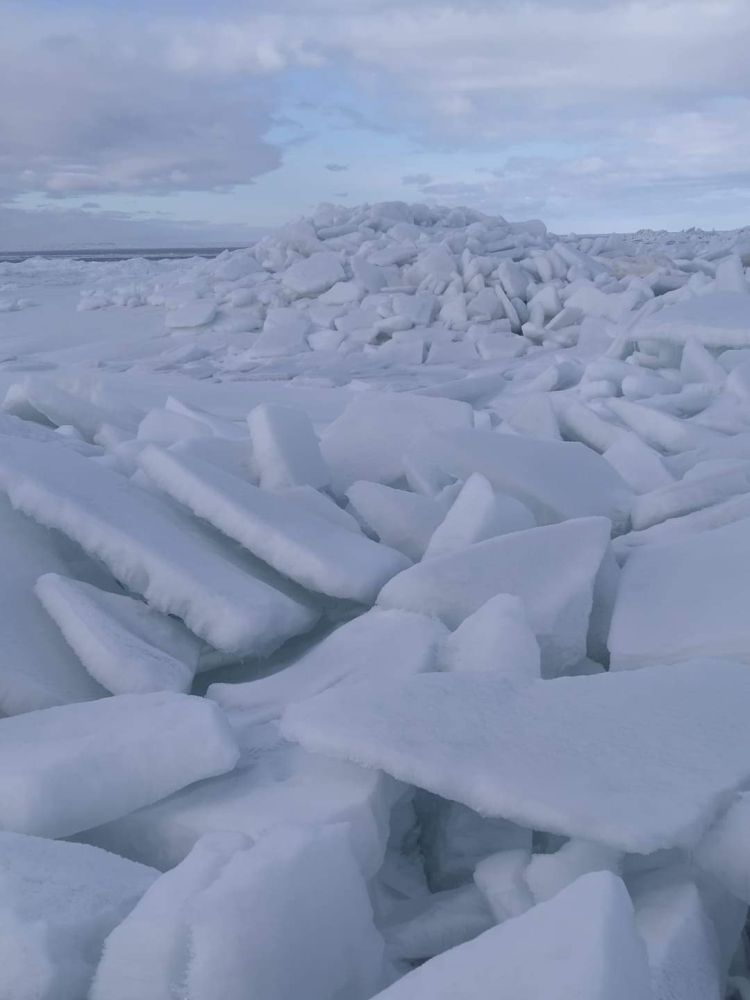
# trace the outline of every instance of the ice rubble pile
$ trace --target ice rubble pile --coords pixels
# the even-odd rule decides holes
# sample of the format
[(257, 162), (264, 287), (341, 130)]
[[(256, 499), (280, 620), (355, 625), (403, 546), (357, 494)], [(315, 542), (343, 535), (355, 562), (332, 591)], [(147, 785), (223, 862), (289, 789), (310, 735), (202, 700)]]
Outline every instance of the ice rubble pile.
[[(0, 529), (6, 556), (0, 586), (0, 996), (14, 1000), (210, 1000), (368, 1000), (519, 1000), (709, 1000), (750, 990), (743, 932), (750, 895), (750, 632), (750, 255), (746, 235), (658, 234), (559, 241), (537, 224), (514, 227), (465, 212), (380, 205), (350, 212), (326, 210), (243, 252), (206, 263), (149, 269), (149, 296), (181, 288), (166, 317), (210, 316), (194, 343), (220, 341), (230, 302), (260, 318), (242, 350), (262, 364), (268, 344), (288, 363), (286, 384), (221, 385), (195, 403), (189, 377), (170, 395), (72, 369), (20, 377), (8, 390), (0, 418)], [(329, 358), (330, 396), (292, 382), (301, 355)], [(336, 357), (381, 353), (389, 382), (348, 373)], [(447, 363), (427, 382), (405, 380), (426, 350)]]
[[(670, 240), (646, 232), (634, 236), (556, 237), (539, 221), (515, 223), (467, 209), (450, 209), (394, 202), (352, 208), (324, 204), (313, 217), (287, 225), (246, 250), (226, 252), (214, 260), (158, 263), (136, 260), (114, 265), (93, 265), (78, 308), (163, 306), (165, 329), (180, 340), (150, 358), (148, 364), (158, 369), (178, 358), (198, 377), (227, 377), (279, 370), (309, 378), (312, 371), (337, 383), (354, 372), (397, 364), (405, 366), (474, 365), (511, 357), (530, 344), (569, 345), (602, 326), (660, 312), (663, 305), (689, 302), (714, 289), (719, 263), (736, 249), (745, 263), (750, 263), (750, 229), (730, 234), (686, 233)], [(687, 331), (711, 339), (712, 304), (699, 303)], [(732, 346), (745, 345), (747, 313), (739, 305), (733, 314), (729, 295), (725, 306), (734, 328)], [(727, 292), (735, 291), (736, 273), (724, 266), (718, 284)], [(655, 334), (660, 338), (658, 316), (653, 321)], [(524, 332), (524, 342), (510, 336)]]

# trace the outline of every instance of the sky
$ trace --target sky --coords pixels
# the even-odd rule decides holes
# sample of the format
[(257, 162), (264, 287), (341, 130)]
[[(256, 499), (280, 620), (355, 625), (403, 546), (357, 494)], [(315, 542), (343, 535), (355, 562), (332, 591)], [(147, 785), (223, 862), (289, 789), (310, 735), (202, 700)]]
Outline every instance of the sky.
[(144, 246), (246, 241), (261, 231), (313, 211), (320, 201), (349, 205), (391, 199), (465, 205), (513, 220), (541, 217), (554, 232), (631, 231), (640, 228), (736, 228), (750, 223), (750, 0), (316, 0), (0, 0), (0, 249), (103, 243)]

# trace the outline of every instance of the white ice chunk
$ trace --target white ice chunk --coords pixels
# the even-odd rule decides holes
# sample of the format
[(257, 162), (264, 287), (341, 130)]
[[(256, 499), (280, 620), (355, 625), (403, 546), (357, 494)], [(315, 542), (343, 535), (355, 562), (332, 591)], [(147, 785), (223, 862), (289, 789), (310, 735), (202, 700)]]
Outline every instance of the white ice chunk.
[(304, 700), (343, 682), (402, 677), (435, 668), (438, 645), (447, 633), (439, 622), (422, 615), (393, 610), (385, 611), (376, 608), (337, 628), (318, 644), (286, 668), (266, 677), (240, 684), (220, 683), (211, 685), (207, 694), (226, 709), (241, 709), (256, 721), (278, 718), (288, 705)]
[(322, 458), (318, 441), (309, 418), (303, 410), (277, 404), (265, 403), (254, 408), (247, 417), (254, 460), (260, 477), (260, 484), (263, 489), (276, 490), (302, 485), (309, 485), (317, 489), (328, 485), (330, 475)]
[(750, 905), (750, 793), (742, 793), (734, 799), (727, 810), (709, 829), (694, 851), (694, 859), (698, 866), (711, 874), (734, 896)]
[(198, 460), (176, 456), (156, 448), (148, 448), (139, 457), (140, 465), (155, 483), (198, 516), (205, 519), (279, 572), (309, 589), (335, 597), (371, 604), (382, 584), (409, 564), (403, 554), (338, 526), (280, 495), (269, 494), (249, 483)]
[(582, 875), (590, 872), (609, 871), (615, 874), (620, 874), (623, 853), (611, 847), (581, 838), (572, 838), (552, 854), (534, 854), (524, 874), (525, 881), (531, 892), (535, 902), (539, 903), (551, 898)]
[(376, 996), (379, 1000), (542, 1000), (653, 1000), (645, 948), (635, 929), (632, 904), (621, 880), (609, 873), (597, 873), (584, 876), (549, 902), (537, 906), (516, 919), (509, 920), (474, 939), (430, 960)]
[[(714, 505), (736, 495), (750, 493), (750, 461), (733, 461), (726, 471), (712, 470), (709, 475), (684, 477), (681, 481), (664, 486), (635, 498), (631, 512), (633, 530), (642, 530), (663, 521)], [(700, 466), (696, 465), (693, 470), (695, 474)]]
[(694, 845), (721, 809), (750, 778), (750, 735), (744, 722), (746, 701), (750, 693), (750, 672), (743, 663), (701, 660), (684, 664), (541, 681), (517, 687), (489, 673), (427, 673), (398, 682), (335, 689), (287, 710), (282, 722), (282, 733), (309, 749), (385, 770), (395, 777), (467, 805), (485, 815), (500, 816), (534, 829), (589, 839), (629, 852), (650, 853), (660, 848)]
[(168, 310), (165, 315), (165, 326), (169, 329), (192, 329), (204, 327), (212, 323), (215, 318), (217, 309), (214, 301), (206, 299), (196, 299), (173, 309)]
[(481, 472), (498, 492), (515, 497), (527, 506), (541, 524), (591, 515), (603, 515), (611, 519), (616, 530), (626, 523), (631, 497), (630, 490), (611, 466), (588, 448), (578, 443), (560, 442), (480, 430), (445, 430), (427, 437), (420, 443), (424, 459), (433, 462), (458, 478), (465, 478), (473, 472)]
[(9, 1000), (79, 1000), (86, 995), (105, 938), (128, 914), (158, 875), (157, 871), (89, 846), (48, 840), (3, 831), (0, 835), (0, 995)]
[(677, 453), (698, 447), (711, 437), (705, 429), (647, 406), (624, 399), (610, 399), (607, 403), (609, 409), (639, 436), (647, 444), (666, 453)]
[(160, 692), (151, 694), (114, 696), (93, 702), (57, 707), (0, 720), (0, 828), (53, 837), (68, 836), (117, 817), (159, 799), (195, 781), (232, 770), (240, 753), (221, 709), (206, 700), (175, 693)]
[(296, 261), (284, 272), (281, 279), (285, 288), (296, 296), (304, 297), (309, 296), (316, 296), (330, 288), (338, 282), (345, 280), (346, 276), (342, 267), (339, 254), (331, 251), (321, 251)]
[(637, 929), (646, 946), (651, 973), (654, 1000), (720, 1000), (724, 995), (726, 972), (722, 962), (716, 933), (698, 887), (686, 874), (667, 869), (641, 875), (633, 879), (629, 887), (632, 895)]
[(46, 526), (58, 528), (107, 565), (114, 575), (163, 613), (181, 616), (192, 630), (217, 648), (230, 652), (271, 651), (288, 638), (310, 629), (319, 616), (312, 608), (260, 579), (249, 562), (245, 564), (212, 538), (198, 531), (196, 524), (162, 498), (135, 487), (121, 477), (87, 459), (52, 446), (6, 438), (0, 450), (0, 486), (16, 507)]
[(440, 432), (455, 428), (472, 426), (473, 411), (468, 404), (449, 399), (391, 393), (372, 392), (359, 394), (326, 430), (322, 439), (322, 452), (331, 469), (334, 487), (338, 493), (343, 493), (358, 479), (392, 483), (404, 474), (403, 458), (426, 431)]
[(740, 348), (750, 346), (750, 296), (747, 292), (729, 291), (717, 291), (698, 296), (694, 296), (655, 312), (640, 321), (630, 334), (638, 340), (643, 339), (682, 344), (693, 338), (706, 347)]
[(381, 542), (402, 552), (415, 561), (421, 559), (434, 531), (444, 518), (448, 505), (432, 497), (363, 480), (352, 484), (346, 492), (351, 508), (366, 528), (375, 534)]
[(500, 923), (513, 917), (519, 916), (534, 905), (534, 901), (525, 879), (525, 873), (532, 856), (530, 850), (521, 848), (502, 850), (483, 859), (478, 863), (474, 873), (474, 881), (484, 896), (494, 915), (496, 922)]
[(443, 643), (440, 654), (440, 669), (451, 671), (490, 671), (511, 680), (521, 682), (534, 680), (540, 678), (540, 654), (539, 645), (529, 623), (523, 603), (519, 598), (509, 594), (497, 594), (466, 619)]
[(458, 552), (419, 563), (390, 580), (378, 596), (379, 606), (419, 612), (437, 617), (454, 629), (496, 594), (511, 594), (523, 599), (530, 624), (540, 644), (545, 675), (557, 674), (586, 655), (586, 639), (593, 602), (595, 581), (609, 544), (609, 522), (604, 518), (583, 518), (563, 523), (504, 535), (478, 543)]
[(157, 880), (130, 915), (108, 938), (91, 996), (92, 1000), (131, 1000), (135, 996), (156, 1000), (170, 1000), (182, 990), (193, 1000), (245, 1000), (249, 996), (280, 1000), (303, 996), (309, 1000), (366, 1000), (385, 980), (384, 942), (375, 928), (366, 887), (346, 841), (346, 831), (341, 825), (314, 829), (281, 828), (250, 847), (239, 835), (214, 835), (201, 841), (183, 863)]
[(612, 669), (636, 668), (655, 663), (672, 663), (698, 656), (719, 656), (750, 663), (750, 628), (745, 597), (748, 561), (750, 557), (750, 519), (746, 518), (699, 535), (656, 546), (639, 546), (629, 557), (623, 569), (609, 637)]
[(646, 493), (674, 483), (674, 477), (666, 468), (659, 454), (639, 437), (636, 433), (624, 431), (604, 452), (603, 456), (615, 469), (636, 494)]
[(0, 575), (0, 713), (11, 715), (73, 702), (81, 702), (103, 696), (105, 692), (87, 673), (75, 655), (65, 643), (37, 600), (33, 590), (37, 577), (48, 572), (67, 573), (72, 557), (81, 558), (65, 538), (36, 524), (12, 508), (3, 496), (0, 500), (0, 535), (3, 547), (3, 559), (8, 570)]
[(490, 482), (481, 473), (473, 473), (467, 479), (442, 522), (435, 530), (431, 537), (424, 554), (425, 558), (431, 558), (459, 550), (477, 542), (500, 535), (535, 527), (536, 522), (529, 510), (519, 501), (510, 496), (496, 495)]
[(55, 574), (44, 574), (36, 583), (35, 590), (39, 599), (91, 676), (113, 694), (138, 693), (165, 690), (188, 692), (191, 686), (198, 663), (202, 643), (178, 621), (155, 612), (146, 605), (125, 595), (107, 592), (86, 583)]

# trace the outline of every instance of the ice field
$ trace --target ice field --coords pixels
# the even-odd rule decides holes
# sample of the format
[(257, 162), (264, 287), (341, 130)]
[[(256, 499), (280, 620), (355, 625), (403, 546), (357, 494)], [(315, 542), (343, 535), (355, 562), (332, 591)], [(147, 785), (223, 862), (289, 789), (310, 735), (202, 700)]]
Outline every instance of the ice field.
[(393, 202), (349, 208), (322, 205), (316, 214), (214, 259), (94, 261), (32, 258), (0, 267), (0, 1000), (747, 1000), (750, 996), (750, 943), (745, 934), (750, 885), (750, 230), (574, 236), (467, 210)]

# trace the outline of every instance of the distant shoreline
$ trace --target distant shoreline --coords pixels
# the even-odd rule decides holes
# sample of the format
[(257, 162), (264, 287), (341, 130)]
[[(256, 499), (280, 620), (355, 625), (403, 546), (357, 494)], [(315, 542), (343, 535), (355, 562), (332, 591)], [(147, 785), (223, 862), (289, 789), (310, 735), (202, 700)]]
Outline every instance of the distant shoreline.
[(213, 258), (225, 251), (243, 249), (247, 244), (241, 245), (144, 248), (115, 248), (47, 249), (0, 251), (0, 263), (19, 263), (29, 259), (39, 257), (51, 259), (73, 259), (85, 262), (113, 262), (135, 258), (142, 258), (151, 260), (182, 259), (193, 257)]

